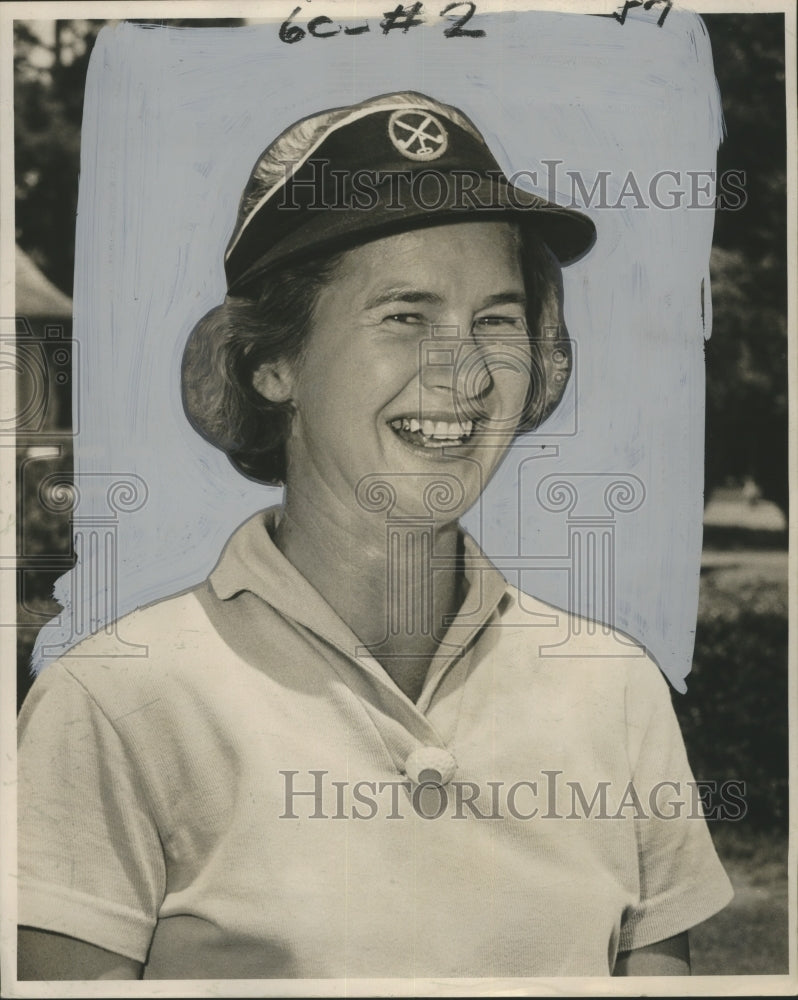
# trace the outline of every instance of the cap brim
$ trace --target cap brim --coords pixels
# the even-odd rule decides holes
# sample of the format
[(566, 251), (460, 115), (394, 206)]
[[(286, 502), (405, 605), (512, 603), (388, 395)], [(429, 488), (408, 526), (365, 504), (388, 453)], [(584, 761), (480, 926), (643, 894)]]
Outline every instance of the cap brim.
[[(576, 210), (559, 206), (522, 190), (504, 185), (499, 186), (486, 177), (481, 184), (469, 189), (467, 203), (461, 191), (449, 191), (433, 205), (423, 205), (417, 201), (398, 204), (395, 197), (380, 197), (376, 204), (368, 208), (332, 207), (304, 210), (305, 220), (250, 265), (231, 286), (230, 291), (234, 294), (277, 267), (356, 246), (405, 231), (460, 222), (497, 221), (518, 222), (525, 232), (533, 233), (543, 241), (563, 266), (574, 263), (591, 249), (596, 239), (595, 225), (588, 216)], [(260, 235), (265, 245), (269, 245), (268, 232)], [(258, 238), (257, 231), (251, 231), (248, 242)]]

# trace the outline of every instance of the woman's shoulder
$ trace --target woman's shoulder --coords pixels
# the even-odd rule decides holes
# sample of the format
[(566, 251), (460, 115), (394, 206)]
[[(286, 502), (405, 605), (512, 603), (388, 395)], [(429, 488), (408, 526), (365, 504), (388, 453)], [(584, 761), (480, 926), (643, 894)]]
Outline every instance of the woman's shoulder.
[(209, 625), (198, 594), (207, 587), (205, 583), (144, 605), (116, 619), (113, 624), (101, 629), (72, 647), (66, 658), (75, 659), (88, 657), (139, 658), (146, 655), (142, 651), (142, 645), (154, 650), (162, 646), (175, 650), (177, 642), (192, 642), (191, 636), (197, 637)]
[(614, 691), (639, 699), (660, 699), (668, 696), (668, 681), (645, 646), (631, 635), (609, 624), (590, 619), (526, 593), (509, 584), (501, 610), (499, 644), (504, 654), (516, 655), (527, 665), (534, 665), (536, 673), (548, 675), (560, 685), (566, 685), (586, 694), (598, 690), (605, 694)]
[(207, 585), (203, 584), (133, 610), (67, 649), (61, 656), (46, 663), (41, 669), (28, 697), (43, 693), (45, 688), (79, 686), (91, 698), (99, 702), (107, 700), (120, 703), (144, 690), (155, 691), (196, 669), (212, 652), (216, 636), (197, 593)]

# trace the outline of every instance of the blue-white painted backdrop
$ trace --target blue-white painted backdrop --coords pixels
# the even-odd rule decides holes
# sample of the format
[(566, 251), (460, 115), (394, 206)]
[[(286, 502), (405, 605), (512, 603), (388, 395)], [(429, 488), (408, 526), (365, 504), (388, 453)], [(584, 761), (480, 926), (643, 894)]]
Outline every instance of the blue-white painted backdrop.
[[(591, 589), (585, 572), (610, 565), (611, 601), (591, 609), (644, 643), (675, 686), (683, 690), (692, 654), (701, 543), (704, 396), (703, 341), (710, 328), (709, 257), (713, 223), (711, 179), (687, 171), (713, 171), (722, 125), (708, 39), (699, 17), (673, 9), (661, 27), (643, 10), (630, 12), (624, 25), (609, 17), (533, 12), (484, 15), (470, 24), (486, 31), (485, 38), (445, 38), (442, 21), (383, 36), (373, 16), (369, 33), (284, 44), (274, 23), (227, 29), (163, 29), (124, 24), (104, 29), (91, 59), (84, 112), (74, 304), (79, 357), (76, 404), (76, 540), (81, 564), (55, 588), (66, 612), (41, 632), (36, 657), (40, 666), (108, 618), (192, 585), (207, 575), (231, 531), (252, 512), (279, 501), (279, 491), (258, 486), (236, 474), (224, 456), (197, 437), (183, 414), (179, 393), (181, 349), (194, 323), (225, 295), (222, 259), (243, 185), (258, 154), (280, 131), (300, 117), (393, 90), (416, 89), (460, 108), (475, 121), (507, 172), (536, 170), (544, 195), (552, 176), (565, 204), (575, 192), (568, 171), (578, 171), (589, 191), (599, 171), (606, 172), (606, 198), (587, 207), (599, 231), (593, 253), (565, 270), (566, 321), (576, 346), (576, 371), (562, 406), (539, 432), (518, 442), (466, 524), (486, 551), (521, 588), (563, 607)], [(599, 541), (613, 531), (614, 553), (588, 554), (590, 532)], [(604, 494), (613, 481), (624, 484), (607, 507)], [(667, 169), (654, 189), (662, 208), (651, 202), (651, 180)]]

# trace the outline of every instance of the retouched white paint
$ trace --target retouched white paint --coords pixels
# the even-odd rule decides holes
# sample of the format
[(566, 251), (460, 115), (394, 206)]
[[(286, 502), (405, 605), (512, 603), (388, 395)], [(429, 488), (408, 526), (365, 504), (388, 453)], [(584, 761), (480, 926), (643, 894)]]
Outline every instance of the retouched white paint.
[[(691, 190), (686, 172), (714, 170), (722, 122), (708, 39), (698, 16), (673, 9), (660, 29), (650, 14), (631, 10), (623, 27), (611, 18), (536, 12), (493, 14), (479, 18), (485, 39), (446, 39), (439, 23), (383, 37), (374, 18), (370, 34), (283, 44), (273, 23), (230, 29), (153, 29), (125, 23), (103, 30), (91, 60), (84, 113), (74, 301), (74, 334), (79, 343), (76, 528), (81, 531), (109, 517), (116, 544), (116, 579), (97, 574), (79, 594), (74, 571), (59, 581), (55, 593), (68, 610), (40, 633), (35, 659), (38, 669), (75, 641), (70, 614), (88, 612), (92, 588), (117, 595), (107, 606), (117, 615), (197, 583), (209, 572), (230, 532), (252, 512), (279, 501), (279, 491), (255, 485), (234, 472), (226, 458), (197, 436), (183, 414), (179, 390), (181, 349), (193, 324), (225, 295), (222, 259), (241, 191), (257, 155), (281, 130), (302, 116), (394, 90), (414, 89), (459, 107), (472, 118), (507, 171), (535, 170), (546, 194), (546, 161), (557, 160), (559, 195), (569, 201), (568, 171), (579, 171), (589, 187), (598, 171), (608, 171), (607, 202), (615, 205), (631, 170), (643, 191), (659, 170), (681, 172), (680, 190)], [(563, 607), (569, 602), (566, 514), (543, 511), (536, 490), (544, 476), (581, 474), (577, 514), (601, 515), (589, 492), (605, 474), (637, 477), (646, 494), (637, 510), (616, 515), (615, 625), (644, 643), (676, 688), (683, 690), (692, 655), (701, 550), (704, 392), (703, 342), (711, 323), (708, 264), (713, 224), (713, 208), (634, 208), (631, 194), (616, 208), (588, 207), (598, 229), (598, 244), (586, 258), (565, 270), (566, 319), (576, 347), (576, 372), (562, 405), (540, 431), (518, 442), (465, 524), (483, 548), (520, 588)], [(108, 483), (129, 476), (141, 493), (129, 512), (108, 508)]]

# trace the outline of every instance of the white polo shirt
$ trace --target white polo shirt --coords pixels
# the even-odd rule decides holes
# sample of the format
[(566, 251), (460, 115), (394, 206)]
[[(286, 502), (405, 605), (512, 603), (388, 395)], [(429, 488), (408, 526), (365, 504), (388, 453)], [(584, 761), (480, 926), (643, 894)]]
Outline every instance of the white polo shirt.
[[(70, 935), (145, 963), (145, 978), (308, 978), (608, 975), (617, 954), (679, 933), (723, 908), (732, 894), (701, 815), (666, 683), (654, 663), (619, 637), (582, 629), (576, 645), (570, 617), (511, 588), (466, 537), (468, 595), (432, 664), (418, 703), (411, 702), (314, 589), (275, 548), (269, 534), (275, 512), (254, 516), (233, 535), (207, 585), (140, 610), (119, 621), (120, 637), (149, 647), (147, 656), (109, 656), (105, 637), (94, 635), (41, 675), (24, 704), (20, 722), (19, 923)], [(447, 785), (419, 784), (436, 770)]]

